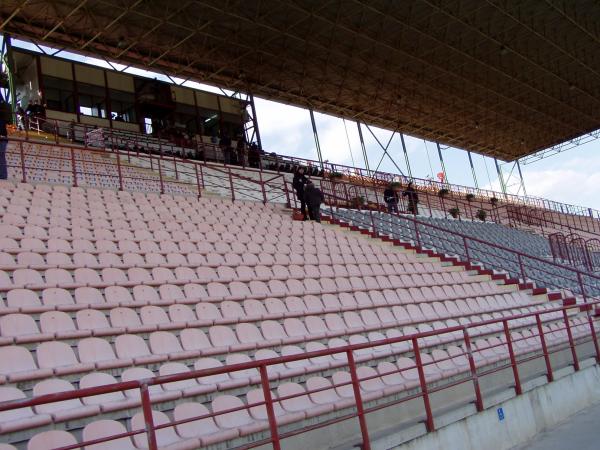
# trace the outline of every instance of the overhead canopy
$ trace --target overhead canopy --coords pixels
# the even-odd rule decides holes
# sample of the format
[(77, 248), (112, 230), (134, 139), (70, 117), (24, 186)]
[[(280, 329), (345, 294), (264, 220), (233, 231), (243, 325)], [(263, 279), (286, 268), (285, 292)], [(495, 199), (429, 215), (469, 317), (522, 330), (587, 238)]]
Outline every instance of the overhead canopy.
[(3, 0), (0, 4), (0, 31), (52, 45), (215, 85), (356, 120), (506, 160), (518, 158), (600, 128), (600, 3), (595, 0), (454, 0), (450, 1), (432, 0), (193, 0)]

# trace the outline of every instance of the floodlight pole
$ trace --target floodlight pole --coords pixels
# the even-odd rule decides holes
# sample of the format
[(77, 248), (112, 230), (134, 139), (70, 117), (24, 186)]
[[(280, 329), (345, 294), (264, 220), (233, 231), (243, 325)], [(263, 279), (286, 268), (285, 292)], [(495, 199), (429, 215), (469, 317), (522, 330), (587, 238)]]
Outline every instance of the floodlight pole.
[(504, 179), (500, 166), (496, 157), (494, 157), (494, 160), (498, 176), (502, 191), (505, 196), (507, 195), (505, 181), (504, 183)]
[(518, 158), (516, 161), (517, 168), (519, 173), (521, 184), (523, 191), (523, 195), (526, 196), (527, 196), (524, 180), (520, 165)]
[(312, 109), (313, 108), (309, 108), (309, 111), (311, 122), (317, 153), (321, 168), (321, 170), (324, 170), (324, 166), (323, 161), (320, 145), (317, 128), (316, 127), (316, 123), (314, 117), (314, 113)]
[(400, 134), (401, 142), (403, 149), (404, 154), (408, 173), (410, 179), (412, 179), (412, 173), (408, 154), (407, 149), (404, 138), (403, 133), (398, 133)]
[(476, 188), (479, 189), (476, 173), (473, 162), (471, 153), (468, 149), (467, 151), (468, 157), (472, 173), (474, 182)]
[(357, 125), (359, 138), (365, 164), (365, 167), (368, 173), (371, 175), (371, 170), (370, 170), (368, 158), (363, 136), (361, 126), (359, 121), (356, 122)]
[(436, 144), (441, 165), (443, 176), (444, 174), (444, 182), (447, 183), (448, 183), (447, 173), (446, 170), (442, 154), (441, 148), (438, 142), (436, 142)]

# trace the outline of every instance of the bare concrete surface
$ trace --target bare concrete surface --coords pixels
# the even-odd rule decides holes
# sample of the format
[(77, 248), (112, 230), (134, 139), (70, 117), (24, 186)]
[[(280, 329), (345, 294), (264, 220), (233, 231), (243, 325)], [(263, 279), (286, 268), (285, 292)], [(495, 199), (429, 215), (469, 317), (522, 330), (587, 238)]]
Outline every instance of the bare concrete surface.
[(552, 429), (541, 433), (528, 443), (520, 446), (514, 447), (513, 450), (568, 450), (572, 449), (583, 450), (597, 450), (600, 446), (598, 435), (600, 428), (600, 402), (570, 417), (559, 425)]

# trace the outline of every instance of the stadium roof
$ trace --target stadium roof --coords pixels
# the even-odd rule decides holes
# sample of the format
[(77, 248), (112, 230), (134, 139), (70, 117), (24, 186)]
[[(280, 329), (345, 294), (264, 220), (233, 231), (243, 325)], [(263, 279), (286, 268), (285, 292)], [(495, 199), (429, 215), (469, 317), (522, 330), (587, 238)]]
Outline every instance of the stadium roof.
[(258, 96), (344, 117), (507, 160), (521, 157), (600, 128), (600, 3), (595, 0), (426, 0), (404, 1), (368, 0), (34, 0), (3, 0), (0, 4), (0, 30), (51, 45), (210, 84), (233, 90), (249, 91)]

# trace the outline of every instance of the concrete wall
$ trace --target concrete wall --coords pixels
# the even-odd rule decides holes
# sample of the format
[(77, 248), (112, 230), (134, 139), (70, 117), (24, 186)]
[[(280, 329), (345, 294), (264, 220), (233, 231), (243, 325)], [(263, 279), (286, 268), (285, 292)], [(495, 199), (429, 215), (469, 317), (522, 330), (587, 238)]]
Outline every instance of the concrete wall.
[[(583, 409), (600, 401), (600, 366), (594, 365), (575, 373), (570, 369), (563, 369), (555, 374), (561, 378), (552, 383), (533, 388), (521, 396), (504, 399), (501, 393), (496, 396), (496, 402), (491, 402), (486, 410), (440, 428), (436, 431), (408, 441), (410, 430), (405, 430), (399, 433), (380, 438), (372, 442), (372, 449), (400, 449), (404, 450), (445, 449), (478, 450), (485, 448), (500, 450), (510, 449), (532, 439), (541, 432), (552, 428), (565, 419)], [(499, 406), (504, 410), (504, 420), (499, 420), (498, 411)]]

